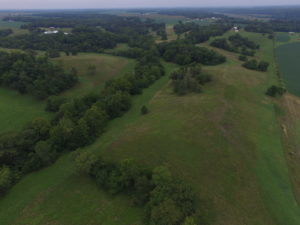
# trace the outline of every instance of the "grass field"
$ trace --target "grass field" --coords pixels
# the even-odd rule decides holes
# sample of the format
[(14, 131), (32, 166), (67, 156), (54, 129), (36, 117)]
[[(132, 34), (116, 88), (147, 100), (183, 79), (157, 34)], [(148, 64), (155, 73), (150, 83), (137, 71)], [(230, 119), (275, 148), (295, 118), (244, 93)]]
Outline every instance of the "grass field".
[(281, 42), (287, 42), (291, 40), (291, 38), (289, 34), (288, 33), (280, 32), (281, 33), (276, 33), (276, 41)]
[(282, 45), (276, 48), (276, 52), (280, 69), (281, 75), (284, 81), (289, 92), (295, 95), (300, 96), (300, 73), (299, 75), (300, 65), (299, 61), (300, 57), (300, 41), (299, 43), (295, 42), (296, 43), (293, 43)]
[[(278, 121), (278, 114), (282, 115), (280, 101), (271, 99), (264, 94), (269, 85), (278, 83), (272, 41), (259, 34), (240, 32), (245, 36), (260, 43), (262, 47), (257, 54), (257, 58), (266, 60), (271, 63), (268, 74), (244, 69), (236, 54), (220, 50), (216, 50), (227, 56), (228, 61), (222, 65), (211, 67), (205, 66), (204, 70), (213, 75), (213, 82), (205, 86), (203, 93), (177, 97), (172, 92), (168, 76), (163, 77), (141, 95), (134, 97), (132, 109), (122, 117), (111, 122), (106, 133), (93, 144), (79, 151), (97, 152), (107, 158), (115, 160), (133, 157), (143, 164), (151, 166), (162, 165), (169, 167), (174, 174), (192, 185), (198, 194), (205, 219), (213, 225), (251, 225), (300, 225), (300, 212), (293, 191), (297, 194), (296, 180), (292, 177), (294, 190), (289, 177), (297, 174), (290, 173), (285, 157), (286, 143), (282, 138), (284, 131)], [(1, 225), (84, 225), (88, 224), (93, 225), (142, 225), (141, 216), (142, 210), (132, 207), (128, 198), (123, 196), (111, 197), (99, 190), (91, 180), (75, 173), (72, 161), (74, 152), (61, 157), (53, 166), (25, 176), (0, 202), (0, 217)], [(146, 104), (150, 111), (148, 115), (140, 116), (140, 107)], [(172, 64), (164, 64), (169, 72), (176, 67)]]
[[(115, 77), (123, 75), (126, 73), (131, 73), (133, 70), (135, 64), (134, 61), (126, 58), (113, 56), (104, 54), (88, 53), (81, 53), (76, 56), (65, 56), (64, 54), (59, 58), (53, 59), (57, 62), (61, 62), (68, 71), (73, 67), (78, 71), (79, 80), (79, 84), (73, 88), (65, 92), (64, 95), (71, 97), (74, 97), (86, 94), (92, 92), (97, 92), (103, 86), (106, 81)], [(88, 68), (91, 64), (96, 66), (96, 72), (94, 76), (88, 75), (87, 72)]]
[(0, 88), (0, 122), (1, 120), (0, 135), (6, 132), (17, 131), (23, 127), (26, 123), (33, 119), (40, 117), (49, 118), (50, 114), (46, 113), (44, 110), (45, 105), (44, 102), (38, 101), (27, 95), (21, 95), (15, 91), (2, 88)]
[[(0, 217), (1, 225), (26, 225), (51, 224), (94, 225), (127, 225), (131, 224), (138, 225), (142, 225), (141, 218), (142, 210), (132, 207), (128, 198), (122, 196), (112, 197), (101, 191), (96, 186), (91, 180), (74, 173), (73, 162), (73, 154), (71, 153), (61, 158), (53, 165), (40, 171), (26, 176), (21, 182), (14, 186), (10, 192), (0, 201)], [(108, 130), (98, 141), (95, 145), (107, 146), (114, 142), (122, 133), (128, 125), (139, 119), (141, 106), (149, 101), (169, 80), (168, 76), (165, 76), (149, 88), (141, 95), (134, 97), (132, 109), (122, 117), (115, 120), (110, 123)], [(167, 63), (168, 71), (173, 70), (174, 66)]]
[(155, 95), (149, 104), (150, 114), (141, 118), (129, 127), (120, 138), (107, 148), (101, 148), (101, 145), (90, 147), (101, 152), (107, 157), (116, 159), (132, 157), (149, 165), (158, 165), (165, 164), (178, 176), (192, 184), (202, 198), (212, 203), (216, 213), (216, 217), (212, 224), (265, 224), (295, 225), (300, 223), (300, 211), (294, 197), (287, 165), (285, 159), (285, 151), (281, 142), (281, 129), (277, 121), (275, 108), (273, 102), (263, 94), (268, 86), (277, 82), (271, 41), (257, 34), (243, 33), (251, 39), (259, 41), (264, 48), (258, 52), (258, 56), (272, 63), (268, 74), (246, 70), (242, 68), (236, 58), (228, 54), (229, 61), (224, 65), (206, 68), (207, 71), (215, 75), (215, 82), (206, 88), (203, 95), (191, 95), (179, 98), (171, 94), (170, 88), (166, 87)]

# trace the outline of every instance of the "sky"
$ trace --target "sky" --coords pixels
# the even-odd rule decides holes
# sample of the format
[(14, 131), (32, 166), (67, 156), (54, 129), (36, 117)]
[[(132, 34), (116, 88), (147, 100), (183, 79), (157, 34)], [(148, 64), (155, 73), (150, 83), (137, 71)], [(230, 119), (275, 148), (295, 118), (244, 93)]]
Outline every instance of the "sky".
[(283, 5), (300, 5), (300, 0), (250, 0), (252, 1), (244, 0), (0, 0), (0, 9), (56, 9), (63, 8), (61, 9), (72, 8), (128, 8), (151, 7), (197, 7), (220, 6), (250, 6)]

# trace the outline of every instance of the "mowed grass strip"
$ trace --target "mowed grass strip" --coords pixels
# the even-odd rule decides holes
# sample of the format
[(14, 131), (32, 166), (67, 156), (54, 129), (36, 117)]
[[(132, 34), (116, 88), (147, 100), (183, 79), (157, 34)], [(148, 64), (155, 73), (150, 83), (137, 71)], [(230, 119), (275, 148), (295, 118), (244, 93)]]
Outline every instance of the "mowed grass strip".
[[(81, 96), (93, 92), (98, 92), (107, 80), (123, 75), (127, 73), (132, 73), (134, 68), (135, 62), (134, 60), (129, 59), (121, 57), (113, 56), (105, 54), (87, 53), (80, 53), (75, 56), (67, 56), (63, 54), (61, 57), (54, 59), (55, 62), (62, 63), (67, 71), (71, 69), (71, 68), (75, 68), (78, 72), (79, 84), (73, 88), (65, 92), (64, 95), (71, 97)], [(95, 75), (89, 75), (88, 70), (89, 66), (95, 66), (96, 68)]]
[[(142, 225), (142, 219), (143, 209), (139, 208), (133, 207), (129, 198), (124, 196), (113, 197), (100, 190), (92, 180), (84, 176), (81, 176), (75, 173), (73, 159), (73, 153), (69, 153), (62, 157), (53, 165), (40, 171), (27, 175), (17, 184), (12, 189), (4, 198), (0, 200), (0, 217), (1, 225), (25, 225), (63, 224), (84, 225), (88, 224), (95, 225), (101, 224), (106, 225)], [(83, 149), (79, 151), (100, 150), (108, 146), (118, 139), (118, 138), (129, 125), (141, 117), (140, 112), (140, 108), (150, 100), (168, 81), (169, 77), (166, 75), (150, 87), (144, 91), (142, 95), (135, 96), (133, 99), (133, 106), (124, 116), (116, 119), (111, 122), (106, 132), (89, 148)], [(172, 64), (165, 64), (169, 74), (176, 67)]]

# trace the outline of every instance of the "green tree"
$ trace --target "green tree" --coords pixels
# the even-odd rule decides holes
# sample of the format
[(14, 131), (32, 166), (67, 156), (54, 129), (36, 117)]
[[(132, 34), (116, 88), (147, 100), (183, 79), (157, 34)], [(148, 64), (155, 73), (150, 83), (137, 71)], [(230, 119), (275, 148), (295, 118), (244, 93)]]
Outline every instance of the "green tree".
[(57, 155), (56, 151), (55, 151), (49, 143), (45, 141), (40, 141), (35, 145), (35, 149), (34, 147), (35, 152), (42, 161), (44, 165), (49, 165), (56, 159)]
[(6, 191), (7, 191), (10, 186), (12, 185), (13, 181), (13, 174), (11, 170), (7, 167), (4, 167), (0, 168), (0, 194), (2, 194)]
[(82, 120), (84, 120), (85, 121), (88, 128), (88, 134), (92, 136), (97, 136), (103, 132), (106, 126), (108, 121), (108, 117), (106, 113), (102, 108), (95, 105), (88, 110), (86, 112), (82, 118)]
[(175, 225), (180, 223), (183, 219), (183, 215), (180, 210), (176, 205), (176, 204), (173, 200), (169, 199), (166, 199), (157, 206), (152, 209), (150, 216), (150, 225)]
[(149, 113), (149, 110), (148, 109), (144, 104), (141, 108), (141, 114), (144, 115)]
[(193, 217), (186, 217), (183, 224), (181, 225), (197, 225)]

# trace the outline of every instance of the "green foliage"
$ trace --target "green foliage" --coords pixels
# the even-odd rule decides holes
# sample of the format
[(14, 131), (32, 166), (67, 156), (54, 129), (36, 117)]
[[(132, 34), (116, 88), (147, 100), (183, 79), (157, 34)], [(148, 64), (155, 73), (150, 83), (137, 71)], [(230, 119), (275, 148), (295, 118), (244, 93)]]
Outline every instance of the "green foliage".
[(226, 58), (218, 53), (212, 50), (210, 50), (204, 47), (197, 47), (193, 44), (192, 43), (185, 40), (176, 40), (178, 41), (174, 41), (166, 43), (162, 43), (158, 45), (158, 49), (161, 56), (167, 61), (176, 63), (180, 65), (187, 65), (195, 62), (196, 63), (200, 63), (206, 65), (215, 65), (223, 63), (226, 61)]
[(60, 106), (63, 104), (67, 101), (66, 98), (59, 96), (50, 96), (47, 100), (45, 110), (49, 112), (55, 112), (59, 111)]
[(77, 78), (76, 71), (71, 71), (66, 73), (61, 66), (52, 63), (46, 58), (41, 57), (37, 57), (32, 54), (28, 53), (22, 53), (14, 52), (10, 53), (4, 52), (0, 52), (0, 85), (3, 86), (18, 90), (21, 93), (29, 93), (38, 98), (43, 99), (51, 95), (56, 95), (67, 89), (71, 88), (78, 82)]
[(13, 32), (13, 30), (11, 29), (1, 29), (0, 32), (0, 37), (6, 37), (12, 34)]
[(144, 115), (149, 113), (149, 110), (148, 109), (144, 104), (141, 108), (141, 114)]
[(181, 225), (197, 225), (194, 219), (192, 218), (194, 217), (186, 217), (184, 223)]
[(47, 57), (52, 58), (56, 58), (60, 57), (60, 51), (55, 49), (48, 49), (45, 54), (46, 56)]
[(180, 224), (184, 221), (186, 217), (190, 216), (196, 211), (196, 197), (190, 187), (174, 178), (166, 167), (157, 167), (151, 172), (137, 164), (135, 161), (129, 160), (124, 160), (118, 163), (109, 162), (99, 158), (95, 160), (94, 156), (88, 156), (87, 153), (81, 153), (76, 160), (78, 169), (90, 175), (100, 187), (112, 194), (127, 193), (133, 198), (133, 202), (139, 205), (146, 205), (146, 217), (149, 225), (175, 225)]
[(13, 183), (13, 174), (11, 170), (7, 167), (3, 167), (1, 168), (0, 169), (0, 196), (4, 194), (10, 187)]
[(254, 60), (250, 60), (244, 63), (243, 66), (244, 67), (248, 69), (255, 70), (259, 71), (266, 72), (269, 66), (269, 63), (264, 61), (257, 62), (257, 60), (253, 59)]
[(193, 65), (187, 66), (180, 69), (174, 72), (171, 76), (173, 87), (174, 92), (179, 95), (184, 95), (190, 92), (194, 92), (199, 93), (202, 91), (201, 85), (203, 85), (211, 81), (211, 76), (203, 72), (200, 65), (194, 64)]
[(239, 58), (240, 61), (244, 61), (244, 62), (248, 61), (248, 60), (247, 56), (243, 55), (240, 55)]
[(244, 55), (251, 56), (252, 56), (256, 53), (255, 52), (254, 50), (259, 49), (259, 45), (258, 45), (254, 42), (249, 40), (249, 39), (244, 37), (239, 34), (234, 34), (236, 35), (229, 36), (228, 39), (224, 38), (219, 38), (212, 41), (210, 45), (215, 47), (219, 48), (232, 52), (240, 53)]
[(267, 89), (266, 94), (267, 95), (268, 95), (272, 97), (281, 96), (287, 91), (284, 88), (273, 85)]
[(40, 141), (35, 145), (34, 150), (37, 155), (41, 160), (43, 163), (43, 165), (49, 165), (54, 162), (57, 156), (57, 154), (56, 152), (48, 142), (44, 141)]

